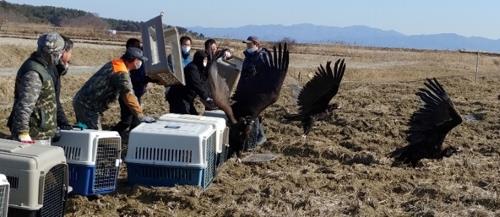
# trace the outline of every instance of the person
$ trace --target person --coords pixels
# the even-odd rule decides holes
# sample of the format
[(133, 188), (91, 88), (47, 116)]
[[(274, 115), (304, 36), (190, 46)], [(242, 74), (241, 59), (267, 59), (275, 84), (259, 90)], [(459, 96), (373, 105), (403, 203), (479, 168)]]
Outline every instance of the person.
[(183, 67), (186, 67), (192, 60), (192, 58), (190, 52), (192, 43), (192, 39), (188, 36), (182, 36), (180, 39), (181, 48), (181, 52), (182, 60)]
[(58, 33), (52, 32), (41, 35), (37, 41), (37, 49), (22, 65), (18, 71), (16, 76), (13, 107), (7, 124), (11, 132), (13, 138), (23, 143), (49, 145), (53, 136), (55, 135), (57, 126), (57, 108), (55, 87), (53, 77), (55, 66), (59, 61), (63, 52), (64, 46), (64, 40)]
[(66, 116), (60, 100), (61, 81), (61, 77), (65, 75), (68, 71), (70, 61), (72, 57), (72, 50), (74, 45), (73, 41), (69, 38), (63, 35), (60, 36), (64, 39), (64, 47), (63, 52), (58, 64), (56, 65), (56, 69), (54, 75), (53, 73), (53, 77), (55, 88), (56, 99), (57, 105), (57, 127), (61, 129), (68, 130), (73, 128), (69, 122)]
[(217, 59), (222, 58), (225, 60), (233, 58), (232, 57), (232, 55), (229, 49), (219, 49), (217, 43), (214, 39), (207, 39), (204, 44), (205, 52), (208, 57), (208, 59), (209, 63), (210, 63), (217, 60)]
[[(181, 53), (182, 67), (185, 68), (188, 64), (192, 62), (192, 59), (190, 51), (191, 51), (192, 39), (188, 36), (182, 36), (179, 41), (180, 41), (181, 49)], [(171, 53), (168, 57), (168, 63), (169, 67), (173, 70), (172, 56)], [(168, 93), (170, 89), (170, 86), (165, 86), (165, 100), (168, 101)]]
[(124, 55), (120, 58), (115, 59), (107, 63), (91, 77), (75, 95), (73, 101), (73, 105), (78, 125), (83, 128), (96, 129), (102, 129), (100, 120), (103, 112), (108, 109), (109, 104), (116, 99), (120, 95), (129, 109), (140, 121), (150, 123), (155, 121), (153, 117), (145, 116), (137, 98), (134, 93), (129, 72), (137, 72), (136, 70), (141, 68), (143, 61), (149, 60), (143, 54), (141, 49), (135, 47), (131, 47), (126, 50)]
[[(248, 79), (256, 75), (259, 71), (263, 71), (260, 68), (264, 67), (265, 63), (269, 57), (269, 51), (265, 48), (262, 47), (260, 41), (257, 36), (250, 36), (242, 42), (246, 44), (247, 49), (243, 52), (245, 57), (242, 65), (242, 69), (240, 77), (241, 80)], [(251, 138), (247, 141), (250, 143), (256, 143), (254, 144), (249, 144), (246, 146), (252, 147), (256, 145), (260, 145), (264, 143), (267, 139), (264, 132), (264, 127), (263, 127), (261, 118), (259, 117), (254, 120), (253, 132), (251, 132)]]
[[(118, 132), (122, 135), (135, 127), (139, 125), (140, 121), (133, 113), (127, 105), (125, 98), (121, 94), (118, 99), (120, 108), (120, 121), (111, 129)], [(147, 77), (145, 71), (143, 64), (139, 69), (130, 71), (130, 75), (132, 86), (134, 93), (140, 105), (141, 99), (146, 91), (147, 84), (151, 82), (155, 83), (157, 82)], [(126, 45), (125, 44), (126, 49), (133, 48), (131, 47), (142, 49), (141, 43), (139, 39), (135, 38), (131, 38), (127, 40)]]
[(179, 84), (171, 87), (167, 94), (167, 100), (169, 104), (170, 112), (171, 113), (199, 115), (194, 106), (194, 99), (198, 95), (208, 111), (216, 108), (209, 90), (208, 79), (208, 59), (207, 54), (203, 51), (197, 51), (194, 55), (193, 61), (184, 68), (184, 73), (186, 84), (185, 86)]

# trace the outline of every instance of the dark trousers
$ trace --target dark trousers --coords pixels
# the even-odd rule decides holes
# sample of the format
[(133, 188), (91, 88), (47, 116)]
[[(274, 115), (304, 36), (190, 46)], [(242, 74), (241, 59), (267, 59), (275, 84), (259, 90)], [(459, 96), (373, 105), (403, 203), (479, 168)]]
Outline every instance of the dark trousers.
[(183, 114), (187, 114), (198, 115), (198, 113), (195, 108), (194, 103), (193, 101), (190, 102), (186, 100), (180, 99), (171, 98), (167, 98), (168, 104), (169, 102), (169, 107), (170, 113)]
[[(129, 108), (125, 103), (121, 96), (120, 96), (118, 100), (119, 101), (120, 109), (120, 113), (121, 117), (120, 118), (120, 122), (115, 125), (112, 130), (115, 131), (119, 132), (121, 134), (130, 130), (131, 130), (140, 124), (140, 120), (131, 112)], [(136, 96), (140, 104), (141, 101), (141, 97), (143, 96)]]

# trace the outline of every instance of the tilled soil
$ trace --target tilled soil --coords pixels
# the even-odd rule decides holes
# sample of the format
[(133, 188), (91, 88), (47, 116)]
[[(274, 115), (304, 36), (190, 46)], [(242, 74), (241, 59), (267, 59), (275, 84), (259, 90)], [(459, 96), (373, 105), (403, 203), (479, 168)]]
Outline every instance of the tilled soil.
[[(474, 117), (466, 121), (449, 134), (444, 145), (459, 147), (459, 153), (442, 160), (423, 160), (418, 167), (393, 166), (388, 154), (396, 148), (406, 145), (405, 132), (410, 115), (421, 104), (414, 92), (423, 85), (423, 81), (379, 84), (349, 82), (342, 84), (340, 92), (334, 100), (342, 106), (329, 121), (316, 123), (313, 132), (303, 141), (298, 123), (288, 123), (282, 119), (283, 114), (294, 111), (294, 103), (290, 89), (286, 87), (279, 102), (267, 109), (263, 116), (268, 141), (252, 152), (263, 153), (271, 152), (280, 155), (275, 161), (258, 164), (243, 164), (231, 159), (221, 167), (215, 180), (206, 191), (194, 187), (180, 186), (172, 188), (153, 188), (141, 186), (128, 186), (126, 180), (126, 169), (122, 169), (118, 192), (95, 199), (78, 196), (70, 198), (67, 207), (67, 216), (500, 216), (500, 128), (499, 77), (483, 78), (478, 84), (460, 77), (440, 79), (462, 116)], [(152, 93), (145, 98), (146, 107), (155, 107), (165, 108), (162, 100), (156, 100), (160, 95), (161, 89), (153, 88)]]
[[(349, 56), (346, 76), (338, 94), (333, 100), (342, 106), (330, 120), (317, 123), (309, 136), (304, 141), (299, 123), (284, 121), (282, 117), (287, 112), (295, 112), (295, 99), (301, 84), (309, 79), (318, 64), (335, 58), (327, 55), (293, 54), (289, 75), (279, 101), (263, 113), (267, 142), (251, 152), (277, 154), (278, 158), (271, 162), (256, 164), (243, 164), (231, 159), (220, 168), (214, 182), (204, 191), (196, 187), (180, 186), (169, 188), (156, 188), (127, 185), (125, 164), (121, 169), (117, 192), (97, 198), (74, 196), (70, 198), (67, 204), (66, 216), (325, 216), (500, 216), (500, 75), (498, 71), (500, 64), (497, 57), (481, 57), (481, 73), (475, 83), (472, 73), (476, 57), (468, 54), (429, 52), (424, 53), (368, 50), (354, 48), (311, 46), (312, 51), (328, 54), (342, 53)], [(421, 103), (415, 92), (424, 85), (422, 77), (436, 76), (448, 92), (465, 121), (447, 136), (443, 145), (458, 147), (459, 153), (441, 160), (423, 160), (418, 167), (392, 166), (393, 160), (387, 155), (395, 149), (406, 145), (405, 136), (408, 119)], [(5, 125), (13, 103), (14, 75), (7, 74), (0, 77), (0, 94), (4, 99), (0, 104), (0, 130), (3, 138), (9, 134)], [(74, 121), (71, 105), (73, 95), (89, 77), (89, 73), (70, 73), (63, 78), (61, 99), (70, 120)], [(77, 65), (99, 65), (121, 52), (120, 48), (107, 49), (82, 46), (75, 58)], [(152, 86), (143, 99), (145, 112), (156, 117), (168, 112), (162, 87)], [(6, 60), (0, 66), (4, 69), (18, 67), (35, 46), (17, 48), (7, 43), (4, 55)], [(108, 129), (119, 120), (119, 107), (115, 103), (104, 115), (103, 122)], [(304, 53), (310, 47), (304, 47)]]

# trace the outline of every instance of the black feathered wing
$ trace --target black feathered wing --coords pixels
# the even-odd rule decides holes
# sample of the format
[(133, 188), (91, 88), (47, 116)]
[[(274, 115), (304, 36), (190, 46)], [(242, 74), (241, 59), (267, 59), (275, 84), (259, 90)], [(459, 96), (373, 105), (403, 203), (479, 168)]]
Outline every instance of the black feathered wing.
[(286, 42), (283, 47), (280, 43), (277, 49), (275, 45), (272, 53), (264, 62), (264, 67), (257, 67), (257, 74), (244, 80), (240, 80), (232, 99), (235, 101), (232, 107), (236, 118), (245, 117), (257, 118), (260, 113), (270, 105), (277, 101), (285, 78), (288, 70), (289, 60), (289, 53)]
[(301, 91), (298, 98), (299, 113), (304, 116), (313, 115), (317, 113), (322, 112), (326, 110), (328, 105), (331, 100), (337, 93), (339, 89), (341, 81), (343, 77), (346, 66), (343, 58), (341, 61), (340, 59), (335, 62), (334, 70), (332, 70), (330, 60), (326, 65), (326, 70), (321, 64), (314, 77), (308, 82), (306, 84)]
[(214, 102), (220, 109), (224, 111), (229, 120), (234, 125), (237, 121), (234, 116), (231, 106), (230, 99), (230, 91), (228, 86), (224, 78), (219, 75), (216, 62), (215, 61), (210, 64), (209, 70), (209, 85)]
[(413, 114), (410, 121), (410, 127), (408, 132), (407, 139), (410, 145), (415, 144), (425, 143), (429, 145), (437, 146), (441, 147), (442, 141), (448, 132), (461, 123), (462, 119), (454, 107), (452, 102), (446, 92), (436, 79), (427, 79), (425, 85), (428, 89), (421, 88), (417, 93), (424, 103), (423, 107)]

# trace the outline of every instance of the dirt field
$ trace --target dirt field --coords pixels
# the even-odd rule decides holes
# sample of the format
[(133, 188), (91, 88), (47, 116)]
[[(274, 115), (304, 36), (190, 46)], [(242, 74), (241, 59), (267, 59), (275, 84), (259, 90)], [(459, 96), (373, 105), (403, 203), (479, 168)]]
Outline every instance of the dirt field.
[[(267, 109), (263, 115), (268, 142), (254, 151), (261, 153), (271, 152), (279, 155), (279, 159), (263, 164), (239, 164), (232, 159), (222, 166), (213, 184), (205, 191), (193, 187), (155, 188), (139, 186), (128, 186), (126, 180), (126, 168), (122, 168), (118, 192), (98, 198), (72, 197), (67, 204), (67, 216), (354, 216), (500, 216), (500, 57), (480, 57), (478, 81), (474, 83), (475, 55), (452, 52), (423, 52), (338, 46), (293, 46), (290, 72), (279, 102)], [(422, 86), (424, 77), (437, 77), (454, 101), (456, 108), (466, 120), (449, 134), (444, 144), (459, 147), (460, 153), (439, 161), (425, 159), (418, 168), (392, 167), (392, 159), (386, 156), (396, 148), (406, 145), (404, 138), (408, 119), (421, 103), (414, 93)], [(299, 87), (311, 77), (314, 70), (320, 64), (341, 57), (347, 58), (347, 70), (338, 95), (333, 99), (342, 106), (330, 121), (317, 123), (306, 144), (301, 141), (301, 130), (298, 123), (287, 123), (281, 118), (284, 113), (295, 111), (295, 96)], [(121, 52), (121, 47), (77, 46), (74, 63), (80, 66), (98, 66)], [(0, 40), (0, 68), (16, 68), (35, 46), (15, 46)], [(0, 104), (0, 130), (8, 135), (5, 125), (12, 103), (14, 75), (0, 76), (0, 94), (5, 98)], [(73, 120), (71, 98), (91, 73), (74, 73), (70, 72), (64, 79), (62, 100), (67, 113)], [(169, 111), (163, 99), (163, 87), (152, 86), (144, 98), (145, 112), (156, 117)], [(118, 108), (116, 104), (105, 114), (104, 122), (108, 127), (118, 121)], [(243, 45), (235, 43), (225, 43), (239, 52), (243, 49)]]

